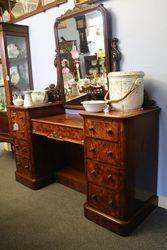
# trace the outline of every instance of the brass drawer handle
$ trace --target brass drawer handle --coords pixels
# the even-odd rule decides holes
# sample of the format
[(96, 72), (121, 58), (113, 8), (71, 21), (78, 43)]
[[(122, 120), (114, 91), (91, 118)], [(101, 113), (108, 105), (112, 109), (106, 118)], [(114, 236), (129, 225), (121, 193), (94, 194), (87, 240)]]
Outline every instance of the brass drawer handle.
[(93, 170), (89, 173), (92, 175), (96, 175), (96, 171), (94, 170)]
[(113, 204), (113, 200), (110, 200), (108, 203), (109, 206), (112, 206)]
[(94, 127), (93, 126), (88, 128), (90, 132), (93, 132), (94, 131)]
[(27, 165), (26, 164), (25, 169), (27, 169), (31, 166)]
[(91, 197), (91, 199), (96, 200), (97, 200), (97, 196), (94, 194), (92, 194)]
[(90, 152), (95, 153), (96, 151), (96, 149), (94, 148), (90, 148)]
[(112, 130), (113, 129), (108, 129), (107, 128), (106, 133), (110, 135), (113, 133)]
[(112, 179), (112, 175), (110, 175), (112, 174), (108, 175), (108, 179), (111, 180)]
[(59, 141), (64, 141), (62, 137), (63, 136), (60, 136), (55, 132), (51, 133), (50, 133), (47, 137), (51, 139), (55, 139)]
[(112, 151), (108, 151), (107, 154), (108, 157), (112, 157), (113, 155)]

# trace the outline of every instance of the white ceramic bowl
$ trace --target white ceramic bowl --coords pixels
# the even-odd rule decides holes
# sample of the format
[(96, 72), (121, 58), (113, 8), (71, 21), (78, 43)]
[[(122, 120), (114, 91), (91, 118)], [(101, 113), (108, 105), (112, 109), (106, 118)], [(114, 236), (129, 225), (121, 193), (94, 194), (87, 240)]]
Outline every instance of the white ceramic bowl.
[(85, 101), (81, 102), (87, 112), (102, 112), (106, 105), (106, 101), (100, 100), (93, 100), (89, 101)]

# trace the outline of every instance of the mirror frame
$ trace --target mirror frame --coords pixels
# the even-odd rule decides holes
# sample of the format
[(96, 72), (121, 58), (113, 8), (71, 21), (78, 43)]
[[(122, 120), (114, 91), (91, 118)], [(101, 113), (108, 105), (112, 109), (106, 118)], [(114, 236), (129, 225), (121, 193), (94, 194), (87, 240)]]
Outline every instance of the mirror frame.
[(58, 26), (60, 22), (66, 20), (70, 18), (74, 18), (81, 15), (86, 14), (92, 11), (100, 11), (102, 15), (103, 19), (104, 35), (104, 41), (106, 56), (105, 60), (107, 72), (108, 73), (112, 71), (118, 71), (120, 67), (119, 68), (119, 64), (121, 57), (121, 55), (119, 50), (117, 46), (118, 40), (117, 38), (112, 39), (112, 31), (110, 19), (110, 15), (108, 11), (103, 5), (104, 4), (90, 4), (92, 5), (82, 4), (84, 5), (79, 5), (75, 6), (72, 10), (69, 10), (64, 14), (57, 18), (55, 24), (54, 23), (54, 28), (56, 47), (56, 55), (55, 59), (54, 64), (57, 69), (57, 87), (59, 90), (60, 99), (63, 101), (65, 108), (78, 109), (83, 109), (82, 105), (77, 103), (78, 104), (73, 104), (67, 105), (66, 103), (64, 89), (64, 83), (63, 79), (61, 62), (60, 55), (59, 37), (58, 34)]

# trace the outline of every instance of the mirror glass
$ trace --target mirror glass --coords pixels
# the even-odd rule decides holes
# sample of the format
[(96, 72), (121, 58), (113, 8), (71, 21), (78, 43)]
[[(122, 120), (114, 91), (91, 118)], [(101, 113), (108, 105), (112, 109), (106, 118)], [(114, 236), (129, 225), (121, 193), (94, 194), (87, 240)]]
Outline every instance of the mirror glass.
[(104, 94), (107, 89), (106, 66), (106, 58), (103, 17), (100, 11), (95, 10), (80, 16), (62, 20), (58, 26), (58, 36), (61, 62), (63, 79), (66, 101), (67, 103), (77, 99), (81, 101), (83, 100), (100, 99), (104, 99)]

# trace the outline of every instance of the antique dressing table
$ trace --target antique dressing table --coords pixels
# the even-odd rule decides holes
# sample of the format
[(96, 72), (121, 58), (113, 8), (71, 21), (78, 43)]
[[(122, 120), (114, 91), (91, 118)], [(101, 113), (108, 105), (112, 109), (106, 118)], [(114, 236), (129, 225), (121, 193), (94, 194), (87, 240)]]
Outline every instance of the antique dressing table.
[[(55, 25), (55, 32), (57, 51), (57, 56), (55, 62), (57, 69), (60, 100), (52, 104), (27, 108), (10, 105), (10, 130), (14, 140), (16, 164), (16, 180), (33, 189), (38, 189), (56, 181), (81, 192), (86, 194), (87, 200), (84, 206), (85, 216), (96, 223), (121, 235), (127, 235), (158, 205), (157, 188), (158, 129), (159, 108), (144, 108), (140, 110), (125, 113), (114, 111), (106, 113), (89, 113), (80, 109), (81, 100), (90, 96), (96, 98), (103, 95), (104, 88), (101, 90), (101, 81), (105, 86), (105, 77), (108, 72), (119, 70), (120, 53), (117, 47), (117, 40), (113, 39), (111, 52), (109, 48), (110, 41), (107, 10), (101, 5), (87, 5), (83, 8), (78, 7), (59, 18)], [(91, 32), (99, 37), (98, 44), (103, 40), (104, 44), (99, 47), (94, 39), (91, 45)], [(89, 61), (93, 67), (84, 68), (84, 62)], [(97, 20), (100, 14), (98, 29), (94, 24)], [(76, 33), (72, 31), (72, 23), (76, 28)], [(76, 81), (78, 90), (76, 94)], [(96, 78), (96, 84), (93, 83)], [(66, 47), (67, 37), (68, 42)]]

